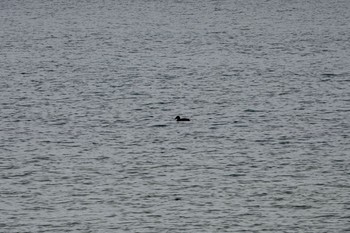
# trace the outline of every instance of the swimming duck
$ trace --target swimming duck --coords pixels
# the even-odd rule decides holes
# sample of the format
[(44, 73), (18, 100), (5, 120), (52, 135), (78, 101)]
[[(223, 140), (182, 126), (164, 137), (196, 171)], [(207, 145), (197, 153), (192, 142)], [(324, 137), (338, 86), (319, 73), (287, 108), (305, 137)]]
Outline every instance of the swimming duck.
[(176, 116), (175, 119), (178, 121), (190, 121), (190, 119), (186, 118), (180, 118), (180, 116)]

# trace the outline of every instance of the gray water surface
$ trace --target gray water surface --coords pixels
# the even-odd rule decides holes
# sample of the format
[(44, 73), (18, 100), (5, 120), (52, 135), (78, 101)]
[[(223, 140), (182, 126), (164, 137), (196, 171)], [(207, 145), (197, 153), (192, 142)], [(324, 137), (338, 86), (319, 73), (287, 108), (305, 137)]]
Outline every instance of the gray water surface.
[[(0, 3), (0, 232), (269, 232), (350, 232), (350, 142), (350, 0), (261, 1), (255, 0), (151, 1), (94, 0), (78, 1), (53, 0), (5, 1)], [(175, 122), (176, 115), (192, 118), (190, 122)]]

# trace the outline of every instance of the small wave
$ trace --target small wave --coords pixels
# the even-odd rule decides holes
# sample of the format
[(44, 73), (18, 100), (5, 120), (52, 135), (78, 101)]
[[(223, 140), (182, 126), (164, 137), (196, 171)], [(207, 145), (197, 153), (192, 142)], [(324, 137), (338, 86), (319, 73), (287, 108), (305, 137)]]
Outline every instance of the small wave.
[(320, 75), (323, 75), (321, 76), (330, 77), (337, 76), (337, 74), (331, 73), (324, 73)]
[(243, 111), (246, 112), (252, 112), (250, 113), (259, 112), (263, 112), (263, 110), (250, 109), (246, 109), (246, 110)]
[(187, 150), (187, 148), (180, 147), (176, 147), (175, 149), (180, 150)]
[(232, 174), (226, 175), (232, 177), (237, 177), (246, 176), (246, 174), (240, 173), (236, 173)]
[(169, 125), (163, 124), (158, 124), (150, 126), (152, 127), (161, 128), (162, 127), (166, 127)]

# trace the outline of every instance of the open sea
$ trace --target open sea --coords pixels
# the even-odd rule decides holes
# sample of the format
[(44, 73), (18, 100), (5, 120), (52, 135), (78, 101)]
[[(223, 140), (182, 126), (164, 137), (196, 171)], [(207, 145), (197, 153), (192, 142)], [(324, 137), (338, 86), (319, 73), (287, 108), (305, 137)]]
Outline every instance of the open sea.
[[(112, 233), (117, 232), (146, 233), (261, 232), (342, 233), (350, 230), (350, 0), (60, 0), (0, 0), (0, 233)], [(190, 118), (191, 122), (175, 122), (176, 115)]]

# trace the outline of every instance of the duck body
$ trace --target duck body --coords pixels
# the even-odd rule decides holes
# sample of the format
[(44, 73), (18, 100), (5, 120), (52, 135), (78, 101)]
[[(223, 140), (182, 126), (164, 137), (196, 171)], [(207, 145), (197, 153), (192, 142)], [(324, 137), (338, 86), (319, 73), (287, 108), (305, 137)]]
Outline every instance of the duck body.
[(182, 118), (179, 116), (177, 116), (175, 117), (176, 121), (190, 121), (190, 119), (186, 118)]

